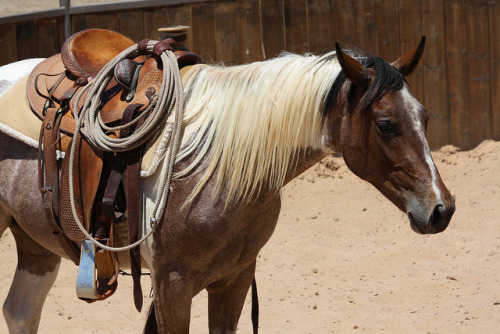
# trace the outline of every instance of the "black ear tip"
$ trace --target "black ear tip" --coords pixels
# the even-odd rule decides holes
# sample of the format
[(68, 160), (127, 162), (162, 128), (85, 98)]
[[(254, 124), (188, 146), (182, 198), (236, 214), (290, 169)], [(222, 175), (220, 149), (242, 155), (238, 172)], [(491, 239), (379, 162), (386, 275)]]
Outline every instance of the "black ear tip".
[(420, 58), (423, 53), (425, 46), (426, 36), (422, 36), (421, 40), (418, 46), (417, 45), (417, 50), (418, 58)]
[(343, 52), (338, 42), (335, 42), (335, 46), (337, 58), (342, 64), (343, 61)]

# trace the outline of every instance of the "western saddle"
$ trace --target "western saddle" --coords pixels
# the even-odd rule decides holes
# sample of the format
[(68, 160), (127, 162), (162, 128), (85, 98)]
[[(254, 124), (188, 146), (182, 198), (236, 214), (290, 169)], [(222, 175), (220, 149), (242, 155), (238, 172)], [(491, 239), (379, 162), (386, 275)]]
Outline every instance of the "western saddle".
[[(72, 211), (69, 192), (69, 153), (71, 140), (76, 140), (76, 152), (74, 157), (73, 184), (76, 212), (88, 232), (97, 240), (106, 245), (113, 246), (113, 232), (124, 219), (124, 214), (127, 209), (128, 235), (130, 244), (138, 240), (140, 220), (139, 179), (142, 147), (128, 152), (115, 153), (100, 151), (89, 144), (84, 135), (74, 136), (76, 123), (75, 117), (83, 105), (89, 90), (83, 90), (98, 74), (101, 69), (116, 56), (134, 44), (132, 40), (116, 32), (102, 29), (90, 29), (76, 33), (66, 40), (60, 53), (49, 58), (39, 64), (30, 75), (27, 87), (28, 99), (32, 110), (42, 121), (39, 144), (39, 183), (45, 209), (52, 230), (60, 245), (76, 265), (82, 266), (84, 255), (77, 244), (85, 242), (85, 237), (76, 224)], [(138, 43), (140, 55), (133, 59), (123, 59), (114, 69), (114, 77), (107, 85), (100, 101), (100, 115), (104, 123), (111, 126), (125, 124), (138, 117), (139, 111), (148, 105), (161, 86), (162, 76), (161, 52), (167, 49), (175, 53), (180, 70), (184, 67), (202, 62), (200, 57), (186, 49), (184, 45), (187, 27), (160, 28), (161, 40), (155, 46), (156, 53), (149, 54), (146, 49), (147, 39)], [(87, 269), (91, 273), (90, 292), (77, 293), (81, 299), (89, 301), (102, 300), (113, 294), (116, 289), (119, 266), (116, 253), (102, 250), (95, 251), (95, 264), (93, 258)], [(142, 294), (140, 286), (140, 246), (130, 250), (131, 266), (134, 283), (134, 301), (139, 312), (142, 306)], [(121, 139), (130, 135), (130, 129), (126, 128), (107, 135)], [(126, 170), (126, 190), (122, 185), (122, 176)], [(59, 158), (66, 152), (64, 160)], [(97, 279), (93, 276), (97, 268)], [(142, 119), (135, 126), (140, 127)]]

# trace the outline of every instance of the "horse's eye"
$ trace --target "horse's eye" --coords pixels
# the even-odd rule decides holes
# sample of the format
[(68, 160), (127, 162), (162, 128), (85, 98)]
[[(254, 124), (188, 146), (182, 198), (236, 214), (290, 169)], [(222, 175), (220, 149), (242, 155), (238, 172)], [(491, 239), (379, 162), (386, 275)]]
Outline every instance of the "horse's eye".
[(391, 122), (387, 121), (379, 121), (377, 122), (376, 123), (377, 129), (382, 133), (384, 134), (391, 133), (393, 129)]

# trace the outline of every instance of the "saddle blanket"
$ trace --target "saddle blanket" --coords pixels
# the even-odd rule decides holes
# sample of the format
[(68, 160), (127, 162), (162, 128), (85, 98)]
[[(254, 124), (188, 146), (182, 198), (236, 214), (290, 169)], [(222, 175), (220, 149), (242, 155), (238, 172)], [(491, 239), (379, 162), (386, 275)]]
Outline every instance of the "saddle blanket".
[[(31, 110), (28, 101), (26, 91), (26, 87), (30, 70), (26, 73), (26, 64), (22, 64), (25, 60), (0, 68), (0, 130), (8, 135), (20, 140), (33, 147), (38, 148), (39, 134), (42, 122)], [(173, 126), (173, 114), (169, 119), (162, 133), (148, 148), (143, 157), (141, 168), (141, 177), (146, 177), (152, 175), (160, 164), (169, 145)], [(202, 67), (207, 66), (202, 64), (183, 67), (181, 73), (183, 85), (186, 87), (189, 81)], [(189, 114), (185, 114), (183, 124), (185, 129), (182, 141), (183, 144), (192, 132), (192, 126), (198, 115)], [(5, 78), (5, 68), (16, 64), (21, 72), (24, 68), (24, 76), (7, 81)], [(61, 135), (61, 143), (63, 148), (68, 147), (71, 138), (65, 135)], [(43, 59), (31, 60), (35, 67), (37, 63)]]

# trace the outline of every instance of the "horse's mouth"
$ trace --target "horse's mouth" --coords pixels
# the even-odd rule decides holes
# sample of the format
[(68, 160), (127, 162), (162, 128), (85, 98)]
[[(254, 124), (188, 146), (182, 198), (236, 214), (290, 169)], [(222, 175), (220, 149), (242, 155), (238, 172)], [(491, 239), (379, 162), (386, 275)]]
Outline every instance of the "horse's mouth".
[(417, 233), (420, 234), (433, 234), (437, 232), (435, 227), (427, 225), (424, 225), (418, 222), (412, 214), (413, 213), (409, 212), (407, 214), (410, 221), (410, 225), (412, 230)]

